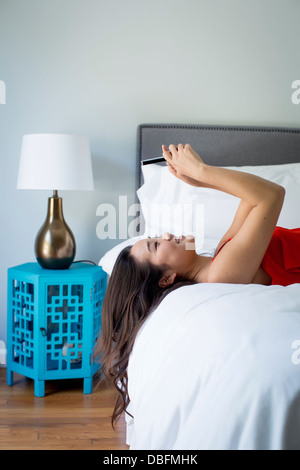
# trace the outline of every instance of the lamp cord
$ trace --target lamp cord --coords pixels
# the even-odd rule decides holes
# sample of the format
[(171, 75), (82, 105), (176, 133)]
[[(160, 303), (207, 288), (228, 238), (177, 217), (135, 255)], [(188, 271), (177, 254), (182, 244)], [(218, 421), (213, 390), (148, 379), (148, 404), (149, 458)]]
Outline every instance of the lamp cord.
[(90, 260), (79, 260), (77, 261), (73, 261), (72, 265), (73, 264), (78, 263), (90, 263), (96, 266), (98, 265), (94, 262)]

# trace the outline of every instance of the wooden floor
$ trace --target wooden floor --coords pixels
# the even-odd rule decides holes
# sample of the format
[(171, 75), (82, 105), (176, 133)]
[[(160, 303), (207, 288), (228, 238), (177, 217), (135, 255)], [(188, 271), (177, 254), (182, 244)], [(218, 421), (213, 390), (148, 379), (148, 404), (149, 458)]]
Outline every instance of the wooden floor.
[(6, 369), (0, 367), (0, 450), (122, 450), (127, 449), (125, 442), (125, 421), (123, 416), (120, 420), (115, 432), (112, 428), (110, 420), (115, 399), (115, 392), (104, 384), (94, 390), (93, 394), (83, 395), (83, 380), (47, 381), (45, 389), (45, 397), (41, 398), (34, 397), (33, 386), (33, 381), (14, 373), (14, 385), (10, 387), (6, 383)]

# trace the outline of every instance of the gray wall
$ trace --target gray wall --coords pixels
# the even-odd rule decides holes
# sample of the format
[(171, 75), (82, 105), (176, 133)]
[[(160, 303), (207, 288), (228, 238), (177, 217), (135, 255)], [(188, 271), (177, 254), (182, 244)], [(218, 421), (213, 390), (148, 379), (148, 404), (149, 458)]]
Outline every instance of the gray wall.
[(96, 261), (116, 240), (99, 241), (96, 234), (97, 221), (96, 210), (100, 203), (118, 204), (118, 195), (128, 195), (130, 204), (134, 200), (135, 142), (137, 125), (142, 122), (162, 122), (299, 126), (300, 107), (291, 102), (291, 82), (299, 78), (299, 27), (300, 3), (296, 0), (64, 0), (0, 0), (0, 79), (6, 83), (6, 104), (0, 105), (0, 218), (1, 222), (0, 241), (0, 340), (6, 341), (6, 275), (8, 267), (35, 260), (33, 250), (34, 238), (45, 217), (48, 193), (39, 191), (17, 191), (16, 186), (21, 141), (23, 134), (45, 132), (85, 134), (90, 137), (96, 190), (90, 193), (63, 192), (65, 216), (77, 239), (77, 259), (87, 258)]

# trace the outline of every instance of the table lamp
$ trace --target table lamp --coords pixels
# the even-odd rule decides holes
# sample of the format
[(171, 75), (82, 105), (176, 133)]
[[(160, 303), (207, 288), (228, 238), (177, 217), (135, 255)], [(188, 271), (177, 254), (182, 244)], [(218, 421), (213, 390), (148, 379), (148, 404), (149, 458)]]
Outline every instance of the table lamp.
[(35, 254), (38, 262), (44, 269), (67, 269), (74, 260), (76, 249), (75, 238), (64, 219), (62, 203), (62, 198), (58, 196), (58, 190), (93, 190), (94, 186), (90, 151), (88, 137), (64, 134), (31, 134), (23, 136), (17, 187), (19, 189), (53, 190), (53, 196), (48, 198), (48, 210), (45, 222), (40, 229), (35, 240)]

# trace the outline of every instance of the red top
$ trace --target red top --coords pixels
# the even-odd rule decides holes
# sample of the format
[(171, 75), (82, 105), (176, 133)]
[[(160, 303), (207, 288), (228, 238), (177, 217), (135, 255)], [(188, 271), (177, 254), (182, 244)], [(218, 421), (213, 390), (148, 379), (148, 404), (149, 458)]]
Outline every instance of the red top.
[[(300, 283), (300, 228), (288, 229), (280, 227), (276, 227), (273, 234), (271, 241), (267, 249), (261, 264), (261, 267), (269, 274), (272, 279), (271, 285), (280, 285), (285, 286), (296, 283)], [(217, 256), (220, 251), (231, 239), (229, 239), (221, 246), (213, 259)]]

